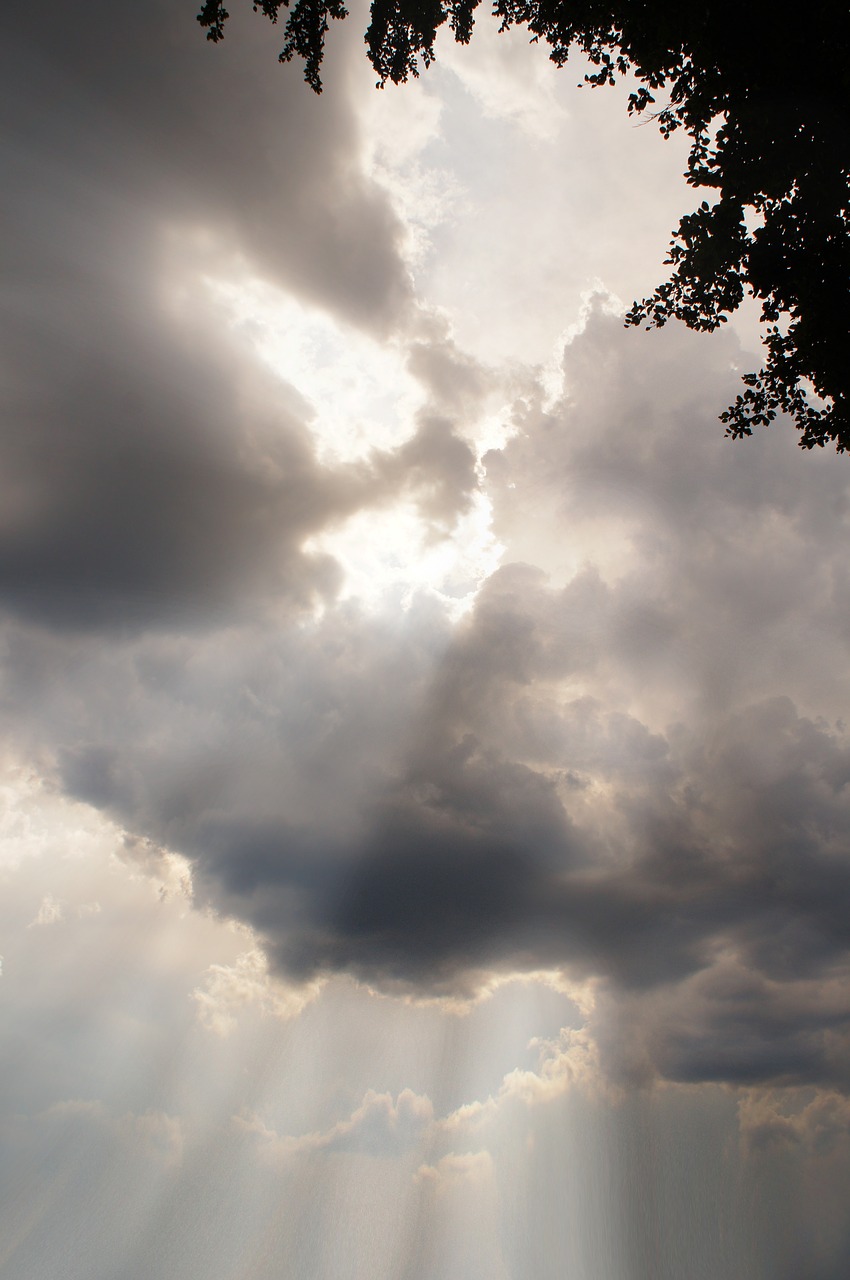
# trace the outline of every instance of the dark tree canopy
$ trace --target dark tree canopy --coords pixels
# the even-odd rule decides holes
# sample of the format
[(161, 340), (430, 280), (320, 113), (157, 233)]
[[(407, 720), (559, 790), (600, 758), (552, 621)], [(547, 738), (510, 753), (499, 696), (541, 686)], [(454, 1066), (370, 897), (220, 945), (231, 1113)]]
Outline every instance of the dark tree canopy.
[[(503, 30), (519, 24), (550, 47), (550, 58), (560, 67), (574, 47), (585, 52), (595, 69), (586, 80), (602, 86), (631, 71), (638, 85), (629, 98), (629, 111), (654, 119), (665, 137), (682, 127), (692, 139), (686, 180), (709, 195), (694, 212), (683, 217), (669, 247), (670, 278), (627, 313), (627, 324), (661, 326), (672, 317), (697, 330), (716, 330), (749, 292), (761, 303), (767, 353), (762, 370), (744, 377), (744, 391), (721, 417), (730, 436), (741, 437), (785, 411), (795, 419), (805, 449), (833, 441), (841, 453), (850, 447), (850, 141), (850, 5), (826, 0), (795, 12), (793, 24), (781, 23), (776, 5), (760, 0), (495, 0), (493, 11)], [(405, 81), (433, 62), (436, 31), (447, 21), (458, 43), (469, 42), (478, 0), (373, 0), (365, 44), (380, 83)], [(307, 83), (321, 92), (320, 71), (329, 19), (348, 16), (341, 0), (297, 0), (287, 13), (281, 61), (303, 58)], [(213, 42), (222, 39), (227, 13), (221, 0), (206, 0), (198, 17)], [(254, 0), (253, 7), (275, 22), (288, 0)]]

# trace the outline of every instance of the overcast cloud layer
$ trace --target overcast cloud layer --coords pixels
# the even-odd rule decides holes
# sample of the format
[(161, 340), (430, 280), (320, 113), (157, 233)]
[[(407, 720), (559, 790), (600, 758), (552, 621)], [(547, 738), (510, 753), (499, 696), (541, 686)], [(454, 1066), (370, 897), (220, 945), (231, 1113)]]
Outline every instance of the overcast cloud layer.
[[(275, 971), (295, 984), (346, 973), (384, 992), (468, 997), (494, 973), (560, 968), (599, 992), (592, 1023), (605, 1073), (614, 1080), (813, 1085), (844, 1091), (850, 1082), (848, 636), (848, 464), (831, 456), (801, 456), (783, 426), (743, 446), (724, 442), (716, 419), (750, 362), (734, 334), (628, 333), (602, 290), (561, 345), (561, 368), (487, 359), (452, 340), (450, 315), (418, 298), (397, 194), (370, 169), (356, 97), (359, 33), (340, 28), (320, 101), (291, 74), (258, 78), (255, 68), (274, 51), (257, 19), (211, 50), (174, 3), (152, 3), (129, 25), (106, 3), (19, 12), (2, 56), (14, 255), (4, 305), (3, 512), (0, 545), (8, 748), (127, 830), (130, 850), (167, 849), (191, 860), (196, 902), (252, 926)], [(419, 397), (396, 438), (347, 459), (320, 449), (312, 426), (319, 406), (265, 366), (203, 281), (254, 277), (396, 352)], [(488, 503), (502, 562), (483, 582), (454, 580), (366, 603), (345, 592), (341, 557), (316, 543), (362, 513), (375, 516), (409, 502), (426, 545), (437, 545)], [(476, 463), (475, 441), (497, 405), (504, 438)]]

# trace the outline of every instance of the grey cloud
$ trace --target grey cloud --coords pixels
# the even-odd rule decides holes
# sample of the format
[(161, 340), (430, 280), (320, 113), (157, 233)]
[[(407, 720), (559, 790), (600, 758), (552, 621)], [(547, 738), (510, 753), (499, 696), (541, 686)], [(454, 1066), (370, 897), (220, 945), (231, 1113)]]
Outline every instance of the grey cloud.
[(777, 1148), (802, 1146), (820, 1156), (831, 1155), (838, 1145), (846, 1144), (850, 1131), (850, 1103), (846, 1097), (831, 1091), (817, 1091), (812, 1098), (810, 1091), (790, 1090), (754, 1091), (744, 1094), (739, 1103), (739, 1116), (742, 1138), (749, 1155), (773, 1151)]
[(294, 74), (270, 64), (267, 76), (257, 76), (259, 24), (249, 23), (221, 51), (208, 47), (192, 13), (151, 0), (132, 16), (98, 2), (72, 14), (60, 5), (17, 11), (3, 48), (2, 104), (9, 178), (9, 236), (14, 242), (2, 313), (5, 400), (0, 440), (4, 518), (0, 539), (0, 596), (11, 611), (54, 627), (109, 628), (205, 623), (276, 601), (298, 608), (334, 594), (339, 574), (332, 560), (301, 549), (309, 535), (407, 484), (436, 519), (449, 520), (469, 498), (469, 466), (448, 425), (425, 423), (408, 457), (376, 458), (375, 466), (334, 470), (318, 465), (304, 421), (310, 408), (296, 392), (261, 371), (197, 282), (206, 274), (253, 271), (377, 335), (404, 324), (412, 313), (410, 286), (398, 246), (399, 229), (384, 195), (363, 176), (345, 68), (352, 40), (344, 36), (335, 86), (318, 102)]
[(163, 0), (148, 0), (132, 16), (100, 1), (71, 14), (61, 4), (16, 13), (4, 50), (5, 117), (21, 145), (22, 184), (43, 197), (28, 228), (48, 247), (62, 245), (67, 255), (66, 228), (79, 216), (80, 247), (96, 260), (119, 239), (129, 256), (137, 249), (126, 228), (115, 227), (116, 216), (130, 225), (142, 211), (152, 223), (204, 230), (219, 238), (221, 252), (241, 252), (265, 276), (277, 279), (357, 323), (382, 330), (410, 304), (410, 285), (398, 249), (401, 230), (384, 196), (358, 169), (356, 124), (347, 100), (346, 59), (355, 52), (356, 38), (342, 27), (334, 58), (342, 60), (320, 100), (309, 92), (296, 71), (268, 64), (268, 45), (258, 24), (235, 17), (231, 37), (217, 50), (207, 45), (191, 11), (177, 9)]
[[(33, 342), (12, 349), (21, 401), (1, 440), (10, 492), (0, 549), (0, 591), (8, 607), (54, 624), (133, 626), (157, 618), (211, 613), (236, 596), (272, 589), (301, 603), (334, 587), (333, 565), (301, 553), (300, 544), (330, 516), (356, 507), (359, 487), (318, 467), (302, 426), (287, 411), (284, 398), (225, 342), (200, 344), (172, 327), (157, 335), (129, 317), (113, 317), (112, 334), (105, 333), (107, 316), (81, 313), (82, 340), (55, 362)], [(249, 371), (255, 383), (249, 398), (243, 394)], [(26, 385), (40, 374), (41, 395)]]
[(339, 574), (331, 558), (302, 550), (308, 536), (360, 509), (408, 491), (430, 519), (449, 527), (466, 506), (477, 483), (470, 449), (443, 419), (425, 419), (408, 443), (359, 465), (333, 468), (319, 464), (299, 410), (305, 408), (232, 337), (219, 333), (211, 320), (178, 321), (140, 290), (131, 300), (119, 296), (80, 303), (76, 330), (58, 350), (43, 347), (37, 333), (20, 335), (7, 348), (12, 409), (0, 439), (5, 469), (5, 524), (0, 536), (0, 596), (14, 612), (55, 625), (120, 628), (228, 616), (242, 604), (261, 607), (272, 599), (298, 608), (336, 591)]
[[(505, 697), (498, 716), (488, 715), (489, 688), (498, 689), (504, 663), (466, 706), (445, 698), (442, 676), (477, 631), (474, 617), (443, 654), (439, 632), (433, 647), (416, 649), (410, 636), (390, 682), (389, 671), (363, 654), (335, 691), (323, 690), (331, 733), (306, 725), (307, 741), (293, 741), (305, 680), (316, 679), (301, 706), (312, 706), (321, 691), (319, 660), (301, 656), (302, 671), (287, 669), (286, 659), (264, 686), (264, 703), (275, 710), (259, 733), (250, 702), (216, 725), (216, 709), (245, 661), (232, 655), (224, 684), (215, 694), (208, 684), (195, 691), (204, 750), (189, 751), (178, 730), (169, 750), (150, 736), (163, 716), (148, 709), (148, 727), (130, 723), (121, 747), (70, 747), (64, 757), (64, 785), (193, 859), (198, 899), (250, 922), (261, 934), (274, 961), (295, 977), (324, 971), (351, 971), (375, 984), (436, 991), (463, 987), (466, 972), (483, 966), (561, 964), (608, 978), (613, 997), (611, 1025), (640, 1009), (643, 1069), (672, 1079), (840, 1079), (850, 1010), (833, 999), (820, 1005), (813, 995), (847, 961), (850, 877), (842, 836), (847, 831), (847, 749), (838, 734), (797, 714), (787, 699), (747, 708), (714, 728), (710, 752), (700, 732), (680, 730), (667, 739), (621, 713), (606, 713), (582, 700), (562, 706), (557, 749), (544, 771), (500, 751), (496, 738), (501, 723), (521, 708), (521, 692)], [(301, 792), (299, 766), (307, 759), (326, 782), (310, 800)], [(533, 687), (535, 652), (545, 672), (547, 646), (531, 648), (520, 688)], [(313, 655), (342, 636), (331, 620)], [(182, 719), (187, 719), (186, 670), (177, 677)], [(361, 720), (379, 678), (383, 705)], [(736, 956), (733, 970), (717, 968), (717, 954)], [(361, 741), (366, 754), (360, 759), (341, 744)], [(399, 740), (398, 723), (404, 721), (409, 742)], [(136, 699), (151, 699), (142, 680)]]
[(728, 954), (677, 986), (669, 985), (605, 1005), (596, 1015), (603, 1061), (607, 1071), (616, 1079), (630, 1083), (659, 1077), (684, 1083), (715, 1081), (742, 1086), (778, 1085), (785, 1086), (818, 1085), (846, 1092), (850, 1078), (850, 1002), (847, 998), (848, 967), (845, 955), (835, 954), (827, 970), (807, 979), (769, 977), (746, 964), (740, 957)]
[[(818, 508), (840, 509), (846, 478), (816, 461), (794, 487), (787, 478), (800, 459), (781, 437), (748, 454), (721, 440), (696, 377), (722, 379), (735, 343), (715, 346), (719, 368), (697, 376), (690, 337), (658, 335), (660, 349), (622, 347), (614, 319), (597, 316), (567, 352), (569, 399), (526, 427), (488, 466), (502, 535), (549, 520), (553, 490), (568, 530), (580, 530), (619, 485), (638, 555), (613, 580), (589, 565), (558, 587), (532, 566), (507, 565), (485, 585), (470, 616), (433, 666), (409, 733), (409, 748), (383, 786), (381, 803), (358, 808), (358, 836), (332, 858), (343, 867), (333, 911), (323, 904), (316, 925), (277, 941), (263, 917), (274, 953), (283, 966), (349, 968), (377, 983), (404, 981), (444, 990), (480, 964), (560, 964), (607, 978), (607, 1033), (626, 1052), (633, 1009), (646, 1021), (631, 1071), (684, 1079), (819, 1079), (846, 1086), (847, 1009), (814, 999), (848, 957), (848, 752), (840, 724), (816, 714), (827, 681), (799, 661), (800, 636), (811, 637), (822, 664), (846, 650), (833, 573), (841, 566), (837, 546), (823, 565)], [(621, 446), (637, 390), (661, 385), (677, 407), (656, 418), (647, 410), (633, 452)], [(678, 701), (679, 719), (662, 727), (627, 709), (657, 703), (665, 715)], [(717, 956), (735, 956), (741, 985), (720, 981)], [(768, 469), (775, 483), (739, 483), (737, 469)], [(608, 373), (600, 389), (596, 355), (604, 339)], [(809, 559), (816, 567), (799, 589), (799, 565)], [(787, 691), (815, 711), (802, 714)], [(802, 1003), (795, 983), (812, 984)]]
[(735, 366), (748, 360), (730, 332), (705, 341), (683, 330), (640, 335), (622, 330), (619, 319), (598, 308), (590, 313), (584, 331), (564, 349), (564, 395), (549, 406), (527, 394), (516, 404), (517, 437), (485, 459), (497, 534), (525, 558), (561, 575), (574, 572), (574, 555), (602, 565), (612, 542), (623, 568), (603, 569), (607, 582), (619, 578), (617, 593), (610, 593), (611, 625), (603, 627), (604, 653), (619, 685), (656, 690), (684, 712), (695, 697), (704, 700), (700, 714), (780, 692), (802, 697), (820, 709), (833, 706), (833, 674), (847, 658), (845, 573), (838, 549), (846, 527), (848, 474), (826, 456), (802, 455), (783, 424), (739, 446), (724, 440), (713, 411), (736, 377)]
[[(146, 238), (151, 221), (205, 216), (221, 238), (231, 216), (245, 253), (296, 284), (313, 201), (345, 173), (331, 133), (342, 106), (292, 108), (331, 150), (327, 177), (307, 135), (285, 194), (287, 231), (273, 248), (257, 248), (252, 219), (269, 226), (263, 186), (274, 127), (266, 100), (237, 129), (257, 144), (235, 160), (235, 125), (219, 120), (202, 47), (163, 71), (163, 105), (151, 106), (166, 164), (152, 210), (101, 213), (102, 255), (85, 213), (109, 186), (102, 135), (69, 138), (66, 211), (38, 204), (56, 247), (63, 216), (76, 253), (31, 260), (35, 288), (9, 355), (17, 414), (4, 443), (17, 490), (0, 547), (0, 582), (8, 608), (6, 714), (10, 734), (51, 764), (66, 790), (107, 811), (133, 834), (191, 858), (198, 901), (253, 924), (277, 967), (298, 978), (343, 969), (385, 988), (447, 993), (468, 988), (482, 968), (561, 966), (602, 979), (609, 1001), (597, 1031), (614, 1074), (681, 1079), (841, 1080), (847, 1010), (819, 999), (848, 953), (848, 752), (838, 720), (850, 712), (834, 672), (847, 669), (847, 610), (842, 545), (823, 513), (845, 520), (847, 483), (839, 460), (802, 459), (782, 435), (736, 447), (723, 442), (709, 406), (727, 399), (738, 347), (728, 336), (706, 346), (688, 334), (631, 335), (597, 308), (564, 353), (564, 395), (547, 404), (529, 372), (516, 407), (517, 437), (487, 457), (487, 485), (508, 562), (485, 584), (470, 615), (452, 630), (431, 601), (394, 620), (341, 604), (294, 626), (265, 603), (333, 597), (334, 566), (301, 551), (307, 536), (406, 488), (437, 528), (453, 523), (477, 482), (463, 419), (481, 411), (484, 375), (437, 330), (416, 338), (410, 364), (431, 396), (410, 442), (353, 468), (320, 467), (310, 447), (302, 402), (263, 377), (210, 319), (189, 336), (162, 302), (160, 251)], [(222, 169), (195, 174), (174, 84), (222, 123)], [(103, 75), (124, 122), (140, 110), (147, 89), (109, 64)], [(302, 290), (351, 316), (359, 287), (342, 279), (334, 297), (318, 266)], [(67, 75), (98, 87), (98, 42), (72, 40)], [(383, 301), (364, 301), (360, 322), (378, 327), (394, 311), (392, 273), (375, 269)], [(116, 162), (119, 173), (154, 164), (158, 146), (140, 141)], [(236, 174), (244, 190), (219, 192), (222, 173)], [(371, 243), (393, 244), (354, 218)]]
[(492, 374), (460, 349), (449, 333), (433, 318), (420, 320), (421, 336), (411, 344), (408, 359), (408, 368), (428, 389), (438, 409), (444, 412), (462, 413), (474, 410), (485, 399)]
[(453, 422), (446, 418), (425, 411), (419, 413), (417, 428), (413, 435), (393, 453), (374, 456), (376, 471), (389, 492), (400, 493), (407, 489), (414, 493), (423, 515), (440, 531), (450, 531), (456, 520), (468, 507), (471, 496), (478, 486), (474, 454), (469, 444), (460, 437)]

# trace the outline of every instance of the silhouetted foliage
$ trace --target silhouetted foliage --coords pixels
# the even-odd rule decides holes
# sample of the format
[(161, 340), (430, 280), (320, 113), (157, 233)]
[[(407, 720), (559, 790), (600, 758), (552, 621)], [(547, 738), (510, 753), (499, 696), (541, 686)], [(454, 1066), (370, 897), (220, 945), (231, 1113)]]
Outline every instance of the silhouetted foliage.
[[(721, 417), (730, 436), (741, 437), (785, 411), (796, 420), (805, 449), (833, 440), (840, 452), (850, 447), (850, 237), (848, 206), (850, 98), (850, 6), (830, 0), (795, 11), (793, 26), (781, 22), (775, 5), (762, 0), (612, 0), (496, 0), (493, 11), (503, 30), (519, 24), (550, 47), (550, 58), (561, 67), (574, 47), (584, 51), (594, 68), (585, 81), (601, 87), (630, 72), (638, 85), (629, 96), (629, 112), (654, 119), (665, 138), (682, 127), (691, 139), (686, 181), (713, 194), (682, 219), (670, 246), (671, 277), (627, 313), (626, 323), (662, 326), (673, 316), (694, 329), (712, 331), (727, 320), (748, 291), (761, 303), (768, 355), (762, 370), (744, 377), (745, 390)], [(459, 43), (469, 42), (478, 0), (373, 0), (365, 44), (381, 84), (402, 82), (433, 62), (435, 33), (447, 21)], [(348, 16), (340, 0), (297, 0), (288, 11), (280, 60), (304, 59), (306, 81), (320, 93), (320, 71), (329, 19)], [(221, 0), (206, 0), (198, 18), (214, 42), (222, 38), (227, 13)], [(255, 0), (253, 7), (275, 22), (287, 0)]]

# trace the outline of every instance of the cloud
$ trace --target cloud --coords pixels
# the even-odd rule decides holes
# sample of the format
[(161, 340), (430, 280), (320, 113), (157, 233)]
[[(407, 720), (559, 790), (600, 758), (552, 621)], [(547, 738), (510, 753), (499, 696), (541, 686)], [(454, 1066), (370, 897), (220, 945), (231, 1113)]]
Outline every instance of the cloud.
[(199, 1020), (204, 1026), (224, 1037), (236, 1029), (238, 1012), (246, 1006), (257, 1007), (262, 1013), (286, 1020), (295, 1017), (320, 993), (323, 984), (320, 980), (288, 991), (282, 983), (270, 981), (267, 959), (261, 951), (255, 948), (239, 955), (233, 965), (214, 964), (208, 968), (204, 981), (191, 994), (197, 1004)]
[[(846, 1085), (848, 1010), (839, 993), (848, 960), (849, 702), (837, 673), (847, 668), (846, 474), (834, 460), (799, 456), (783, 426), (737, 449), (721, 440), (715, 414), (733, 397), (744, 356), (733, 335), (626, 334), (609, 300), (591, 301), (556, 370), (487, 365), (438, 313), (415, 302), (400, 227), (386, 193), (368, 174), (347, 62), (356, 49), (345, 35), (327, 94), (315, 102), (294, 75), (255, 83), (253, 55), (263, 24), (237, 27), (218, 51), (166, 4), (154, 0), (134, 23), (99, 2), (70, 22), (63, 8), (18, 15), (6, 89), (42, 104), (19, 122), (10, 336), (3, 346), (12, 412), (0, 436), (6, 478), (0, 548), (8, 738), (72, 797), (97, 807), (128, 832), (125, 854), (177, 887), (176, 856), (190, 863), (196, 904), (246, 923), (288, 989), (346, 972), (381, 990), (463, 1001), (504, 972), (559, 968), (599, 986), (591, 1027), (602, 1069), (616, 1079)], [(259, 365), (246, 333), (233, 331), (204, 279), (260, 278), (401, 351), (423, 395), (393, 443), (346, 461), (319, 456), (305, 393)], [(504, 561), (454, 614), (437, 590), (406, 594), (404, 608), (340, 598), (342, 569), (320, 539), (375, 508), (413, 502), (424, 538), (452, 538), (477, 502), (490, 510)], [(218, 1027), (244, 998), (275, 1006), (258, 959), (212, 969), (198, 999)], [(477, 459), (476, 432), (499, 421), (499, 445)], [(392, 1129), (390, 1103), (371, 1102), (366, 1112)], [(48, 98), (65, 100), (73, 127), (48, 109)]]
[(530, 42), (526, 33), (516, 29), (503, 33), (489, 16), (480, 16), (475, 28), (475, 57), (466, 57), (467, 50), (446, 38), (440, 43), (439, 62), (450, 68), (479, 105), (485, 116), (504, 119), (523, 131), (531, 141), (555, 140), (566, 112), (556, 92), (558, 71)]
[(13, 1116), (7, 1135), (16, 1143), (23, 1138), (26, 1142), (26, 1130), (31, 1128), (40, 1139), (63, 1145), (74, 1143), (87, 1147), (96, 1144), (103, 1149), (115, 1143), (125, 1159), (143, 1157), (164, 1168), (179, 1166), (183, 1158), (185, 1136), (180, 1118), (157, 1110), (116, 1113), (99, 1101), (74, 1098), (60, 1101), (32, 1117)]
[(745, 1093), (739, 1102), (738, 1111), (742, 1140), (746, 1150), (751, 1156), (781, 1148), (805, 1148), (807, 1152), (823, 1157), (831, 1155), (838, 1144), (846, 1145), (850, 1127), (850, 1103), (846, 1096), (830, 1091), (817, 1092), (812, 1097), (809, 1091), (793, 1090), (758, 1090)]
[[(132, 23), (106, 3), (94, 3), (71, 22), (61, 4), (52, 5), (37, 24), (23, 12), (14, 21), (14, 57), (8, 57), (10, 101), (17, 101), (15, 89), (24, 80), (42, 108), (16, 123), (16, 135), (30, 146), (30, 164), (56, 150), (65, 160), (59, 172), (37, 174), (55, 203), (64, 194), (62, 210), (42, 207), (34, 232), (40, 241), (58, 216), (96, 263), (132, 228), (141, 231), (145, 221), (198, 228), (218, 243), (219, 253), (241, 252), (265, 275), (355, 321), (380, 330), (410, 301), (410, 287), (398, 247), (402, 231), (382, 192), (365, 178), (358, 163), (360, 143), (345, 64), (359, 51), (355, 34), (343, 27), (330, 59), (336, 63), (321, 100), (306, 91), (296, 70), (257, 78), (256, 61), (268, 55), (267, 32), (238, 14), (222, 47), (211, 50), (190, 13), (178, 13), (162, 0), (149, 0)], [(47, 106), (62, 96), (65, 121), (53, 119)], [(87, 234), (80, 220), (94, 212)], [(32, 265), (27, 257), (18, 264), (23, 271)]]
[(289, 1159), (321, 1152), (338, 1152), (361, 1153), (382, 1157), (393, 1157), (404, 1154), (421, 1145), (433, 1120), (433, 1108), (429, 1099), (405, 1088), (394, 1100), (391, 1094), (368, 1091), (357, 1109), (348, 1117), (323, 1130), (296, 1136), (281, 1136), (266, 1127), (258, 1117), (250, 1115), (237, 1116), (233, 1121), (238, 1131), (256, 1134), (267, 1157), (277, 1159)]
[(449, 1153), (444, 1156), (434, 1165), (426, 1164), (421, 1165), (416, 1174), (417, 1181), (433, 1188), (438, 1195), (449, 1193), (457, 1189), (459, 1185), (487, 1184), (492, 1180), (494, 1171), (492, 1156), (486, 1151), (465, 1153)]
[(524, 1108), (545, 1106), (576, 1090), (580, 1091), (585, 1099), (605, 1093), (613, 1098), (615, 1093), (601, 1071), (598, 1047), (588, 1026), (576, 1028), (564, 1027), (555, 1039), (533, 1039), (527, 1047), (538, 1051), (537, 1069), (514, 1068), (504, 1075), (498, 1089), (486, 1098), (465, 1103), (439, 1118), (434, 1125), (434, 1133), (451, 1144), (461, 1137), (480, 1136), (494, 1125), (511, 1109), (518, 1105)]
[[(145, 635), (99, 648), (9, 632), (10, 661), (23, 694), (15, 712), (23, 733), (35, 710), (51, 736), (64, 786), (144, 838), (190, 859), (197, 902), (248, 923), (285, 982), (312, 982), (329, 973), (349, 972), (376, 988), (464, 999), (492, 972), (558, 967), (602, 982), (605, 995), (591, 1023), (603, 1068), (616, 1080), (820, 1081), (839, 1088), (845, 1069), (849, 1011), (833, 978), (846, 969), (850, 752), (840, 723), (816, 713), (820, 682), (783, 653), (783, 633), (804, 627), (824, 656), (845, 644), (827, 575), (819, 570), (802, 600), (757, 529), (752, 501), (729, 480), (733, 447), (697, 431), (685, 449), (688, 406), (706, 399), (682, 365), (693, 348), (680, 338), (632, 351), (617, 344), (614, 317), (593, 313), (564, 356), (568, 397), (550, 409), (522, 407), (519, 433), (487, 461), (497, 529), (509, 547), (551, 529), (553, 500), (579, 541), (614, 483), (622, 494), (620, 540), (605, 562), (506, 563), (485, 582), (467, 616), (451, 628), (438, 604), (423, 600), (406, 615), (366, 614), (352, 602), (288, 633), (256, 624), (187, 638)], [(818, 529), (810, 508), (839, 487), (833, 473), (814, 469), (801, 480), (810, 498), (777, 483), (758, 518), (774, 525), (785, 556), (799, 562)], [(668, 372), (686, 407), (652, 420), (630, 457), (603, 437)], [(716, 502), (698, 518), (680, 498), (687, 451), (718, 472)], [(726, 637), (748, 631), (768, 657), (731, 653)], [(593, 352), (609, 362), (604, 393), (592, 397), (584, 382), (598, 378)], [(513, 510), (531, 492), (542, 499), (515, 534)], [(468, 476), (468, 454), (452, 443), (446, 468)], [(755, 536), (730, 546), (743, 525)], [(788, 465), (779, 440), (774, 469)]]
[(37, 913), (29, 927), (51, 925), (62, 920), (64, 915), (64, 909), (63, 904), (47, 894), (42, 900)]
[[(226, 618), (247, 601), (308, 606), (334, 592), (340, 576), (331, 558), (303, 551), (309, 537), (408, 480), (403, 459), (392, 463), (384, 481), (367, 469), (322, 467), (305, 422), (310, 409), (292, 388), (259, 370), (244, 339), (229, 332), (202, 278), (258, 275), (374, 336), (405, 325), (414, 312), (397, 221), (380, 189), (365, 176), (343, 67), (319, 101), (292, 74), (257, 82), (252, 70), (259, 24), (238, 28), (222, 51), (209, 49), (189, 16), (151, 0), (131, 24), (107, 4), (91, 5), (70, 24), (61, 4), (43, 12), (36, 26), (20, 12), (4, 51), (6, 111), (15, 113), (11, 222), (16, 248), (2, 343), (8, 410), (0, 437), (4, 473), (0, 595), (6, 608), (52, 626), (111, 628)], [(451, 427), (430, 425), (411, 465), (441, 520), (469, 494), (468, 478), (455, 500), (434, 469), (450, 465)], [(40, 109), (20, 115), (22, 99), (38, 101)]]
[(470, 451), (447, 419), (426, 415), (409, 441), (364, 463), (334, 466), (320, 464), (303, 413), (281, 380), (260, 368), (245, 343), (223, 331), (222, 318), (203, 311), (201, 298), (174, 316), (141, 288), (129, 298), (122, 280), (115, 293), (84, 296), (76, 308), (75, 333), (47, 346), (38, 325), (16, 335), (6, 347), (12, 398), (21, 406), (0, 437), (9, 492), (0, 544), (0, 598), (8, 610), (52, 627), (111, 630), (230, 621), (244, 609), (303, 609), (334, 596), (341, 574), (332, 557), (305, 548), (310, 538), (361, 510), (409, 494), (430, 519), (447, 531), (468, 506), (477, 483)]

